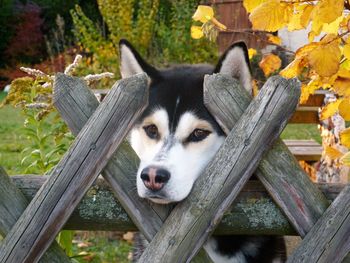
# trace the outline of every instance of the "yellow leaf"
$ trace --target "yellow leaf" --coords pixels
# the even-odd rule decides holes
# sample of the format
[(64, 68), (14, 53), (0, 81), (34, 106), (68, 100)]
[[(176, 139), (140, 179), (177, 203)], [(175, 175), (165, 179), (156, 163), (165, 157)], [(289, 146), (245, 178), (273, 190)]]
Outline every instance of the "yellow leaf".
[(342, 67), (340, 67), (339, 71), (337, 73), (337, 77), (344, 78), (346, 78), (350, 80), (350, 70)]
[(282, 5), (279, 0), (270, 0), (267, 2), (265, 2), (260, 5), (250, 14), (249, 18), (252, 23), (254, 29), (259, 30), (263, 30), (273, 32), (283, 27), (287, 24), (287, 18), (289, 17), (288, 13), (291, 10), (288, 5)]
[(300, 104), (306, 103), (310, 95), (314, 93), (317, 89), (319, 89), (322, 85), (321, 81), (318, 79), (312, 79), (307, 85), (303, 85), (301, 91)]
[(286, 67), (280, 72), (280, 75), (286, 78), (293, 78), (298, 76), (301, 72), (301, 71), (306, 64), (303, 58), (297, 58), (294, 60)]
[(333, 85), (333, 89), (338, 95), (346, 97), (350, 97), (350, 79), (348, 78), (346, 78), (338, 77), (335, 81)]
[(331, 34), (338, 34), (339, 28), (339, 26), (343, 19), (343, 16), (341, 16), (339, 17), (331, 23), (327, 24), (326, 22), (323, 26), (322, 31), (323, 32)]
[(256, 80), (252, 80), (252, 84), (253, 90), (252, 89), (253, 93), (253, 97), (256, 97), (258, 95), (259, 91), (258, 87), (257, 82)]
[(293, 31), (303, 29), (304, 27), (301, 22), (301, 17), (302, 13), (298, 12), (300, 13), (294, 13), (291, 18), (288, 24), (288, 31)]
[(346, 44), (343, 49), (343, 53), (345, 57), (349, 60), (350, 58), (350, 44)]
[(221, 30), (226, 30), (227, 28), (224, 24), (220, 23), (215, 17), (212, 17), (211, 21), (214, 25)]
[(203, 5), (199, 5), (196, 11), (192, 17), (195, 21), (199, 21), (203, 23), (205, 23), (212, 19), (214, 16), (214, 12), (212, 7)]
[(340, 69), (349, 70), (350, 70), (350, 60), (347, 59), (340, 64)]
[(268, 38), (268, 41), (274, 44), (281, 45), (282, 40), (277, 36), (271, 34), (267, 34)]
[(340, 160), (344, 165), (346, 165), (350, 166), (350, 151), (348, 152), (344, 155), (343, 156)]
[(261, 4), (267, 1), (268, 0), (244, 0), (243, 3), (243, 5), (248, 13), (250, 13), (257, 7)]
[(344, 7), (344, 1), (342, 0), (323, 0), (318, 2), (316, 6), (316, 12), (314, 12), (313, 17), (315, 19), (319, 19), (321, 23), (330, 23), (337, 19), (338, 17), (342, 15)]
[(267, 76), (279, 69), (281, 66), (281, 59), (277, 56), (273, 54), (269, 54), (269, 55), (264, 56), (260, 63), (259, 62), (259, 66), (263, 71), (265, 76)]
[(197, 26), (191, 26), (191, 37), (195, 39), (199, 39), (203, 37), (203, 35), (204, 35), (201, 27)]
[(343, 155), (343, 153), (336, 149), (332, 147), (328, 146), (326, 146), (325, 149), (325, 153), (329, 158), (333, 160), (336, 159), (341, 158)]
[(319, 47), (320, 44), (315, 42), (313, 42), (303, 46), (296, 51), (296, 58), (302, 58), (306, 56), (313, 50), (318, 47)]
[(307, 6), (305, 7), (303, 12), (300, 18), (300, 22), (304, 29), (305, 28), (306, 28), (310, 21), (311, 16), (312, 12), (314, 9), (314, 5), (312, 4), (307, 4)]
[(249, 59), (252, 59), (257, 53), (256, 49), (250, 48), (249, 47), (248, 52)]
[(345, 99), (340, 103), (339, 108), (339, 114), (343, 117), (345, 121), (350, 121), (350, 97), (349, 99)]
[(349, 148), (350, 148), (350, 128), (348, 128), (340, 132), (340, 138), (341, 144)]
[(337, 42), (333, 41), (328, 44), (321, 45), (313, 49), (308, 55), (308, 60), (311, 67), (322, 77), (329, 77), (333, 75), (337, 72), (339, 68), (339, 64), (341, 57), (341, 51)]
[(342, 101), (343, 100), (339, 99), (337, 101), (329, 103), (323, 107), (322, 107), (320, 115), (320, 120), (324, 120), (334, 115), (338, 110), (339, 106)]
[(310, 43), (311, 42), (313, 41), (315, 36), (317, 36), (321, 33), (322, 29), (324, 23), (322, 22), (318, 19), (314, 19), (313, 21), (312, 19), (312, 23), (311, 30), (308, 35), (308, 39)]

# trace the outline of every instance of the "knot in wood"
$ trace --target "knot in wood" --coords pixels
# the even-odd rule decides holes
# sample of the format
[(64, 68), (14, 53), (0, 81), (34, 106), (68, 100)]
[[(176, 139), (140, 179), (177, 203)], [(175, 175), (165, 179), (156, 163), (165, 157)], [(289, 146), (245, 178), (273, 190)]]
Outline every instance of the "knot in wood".
[(91, 151), (92, 150), (95, 150), (96, 148), (96, 144), (94, 143), (93, 142), (90, 146)]
[(168, 243), (170, 245), (168, 246), (173, 246), (175, 243), (175, 239), (173, 238), (171, 238)]

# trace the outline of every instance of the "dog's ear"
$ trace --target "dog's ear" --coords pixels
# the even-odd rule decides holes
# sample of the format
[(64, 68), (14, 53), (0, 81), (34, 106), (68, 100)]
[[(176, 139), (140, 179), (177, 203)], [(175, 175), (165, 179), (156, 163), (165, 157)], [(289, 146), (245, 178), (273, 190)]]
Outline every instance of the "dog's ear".
[(241, 85), (251, 94), (252, 92), (252, 80), (248, 52), (246, 44), (243, 42), (238, 42), (233, 44), (230, 48), (229, 47), (221, 57), (213, 73), (220, 73), (229, 75), (239, 80)]
[(126, 78), (132, 76), (132, 75), (144, 72), (152, 79), (157, 78), (159, 74), (157, 70), (146, 62), (136, 50), (127, 40), (123, 39), (119, 41), (120, 59), (120, 70), (122, 78)]

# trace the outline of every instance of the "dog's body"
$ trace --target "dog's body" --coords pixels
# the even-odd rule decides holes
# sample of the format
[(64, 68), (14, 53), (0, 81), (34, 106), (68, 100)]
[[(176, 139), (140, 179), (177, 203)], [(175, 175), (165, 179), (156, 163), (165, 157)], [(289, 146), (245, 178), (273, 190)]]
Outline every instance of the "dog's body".
[[(246, 46), (242, 43), (235, 44), (224, 54), (215, 68), (208, 65), (184, 65), (160, 71), (147, 64), (130, 44), (123, 39), (120, 43), (121, 65), (122, 77), (128, 77), (136, 73), (146, 72), (150, 79), (150, 90), (149, 105), (132, 130), (130, 136), (131, 145), (140, 158), (141, 162), (137, 176), (137, 188), (139, 196), (157, 203), (164, 203), (179, 202), (188, 196), (197, 178), (215, 154), (224, 140), (225, 135), (221, 128), (205, 107), (203, 101), (203, 83), (204, 75), (219, 72), (239, 79), (242, 85), (251, 93), (251, 78)], [(258, 262), (273, 262), (278, 259), (283, 260), (277, 251), (283, 250), (283, 242), (279, 239), (271, 237), (239, 236), (223, 236), (210, 238), (205, 245), (206, 249), (214, 262)], [(136, 243), (141, 251), (146, 242), (140, 238)]]

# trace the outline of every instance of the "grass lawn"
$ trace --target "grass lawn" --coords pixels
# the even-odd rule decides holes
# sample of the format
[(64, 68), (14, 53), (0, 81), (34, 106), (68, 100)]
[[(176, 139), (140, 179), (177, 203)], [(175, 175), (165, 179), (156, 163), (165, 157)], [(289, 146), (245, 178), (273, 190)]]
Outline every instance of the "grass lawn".
[(319, 143), (320, 143), (321, 145), (322, 141), (319, 130), (318, 129), (317, 124), (288, 124), (285, 130), (282, 132), (281, 137), (283, 139), (309, 139), (313, 139)]
[[(23, 125), (24, 118), (21, 114), (19, 110), (14, 108), (11, 106), (6, 106), (0, 109), (0, 165), (4, 167), (8, 173), (12, 175), (20, 173), (19, 165), (21, 161), (21, 151), (25, 148), (28, 141), (24, 135), (21, 132)], [(0, 100), (4, 99), (4, 92), (0, 92)]]

